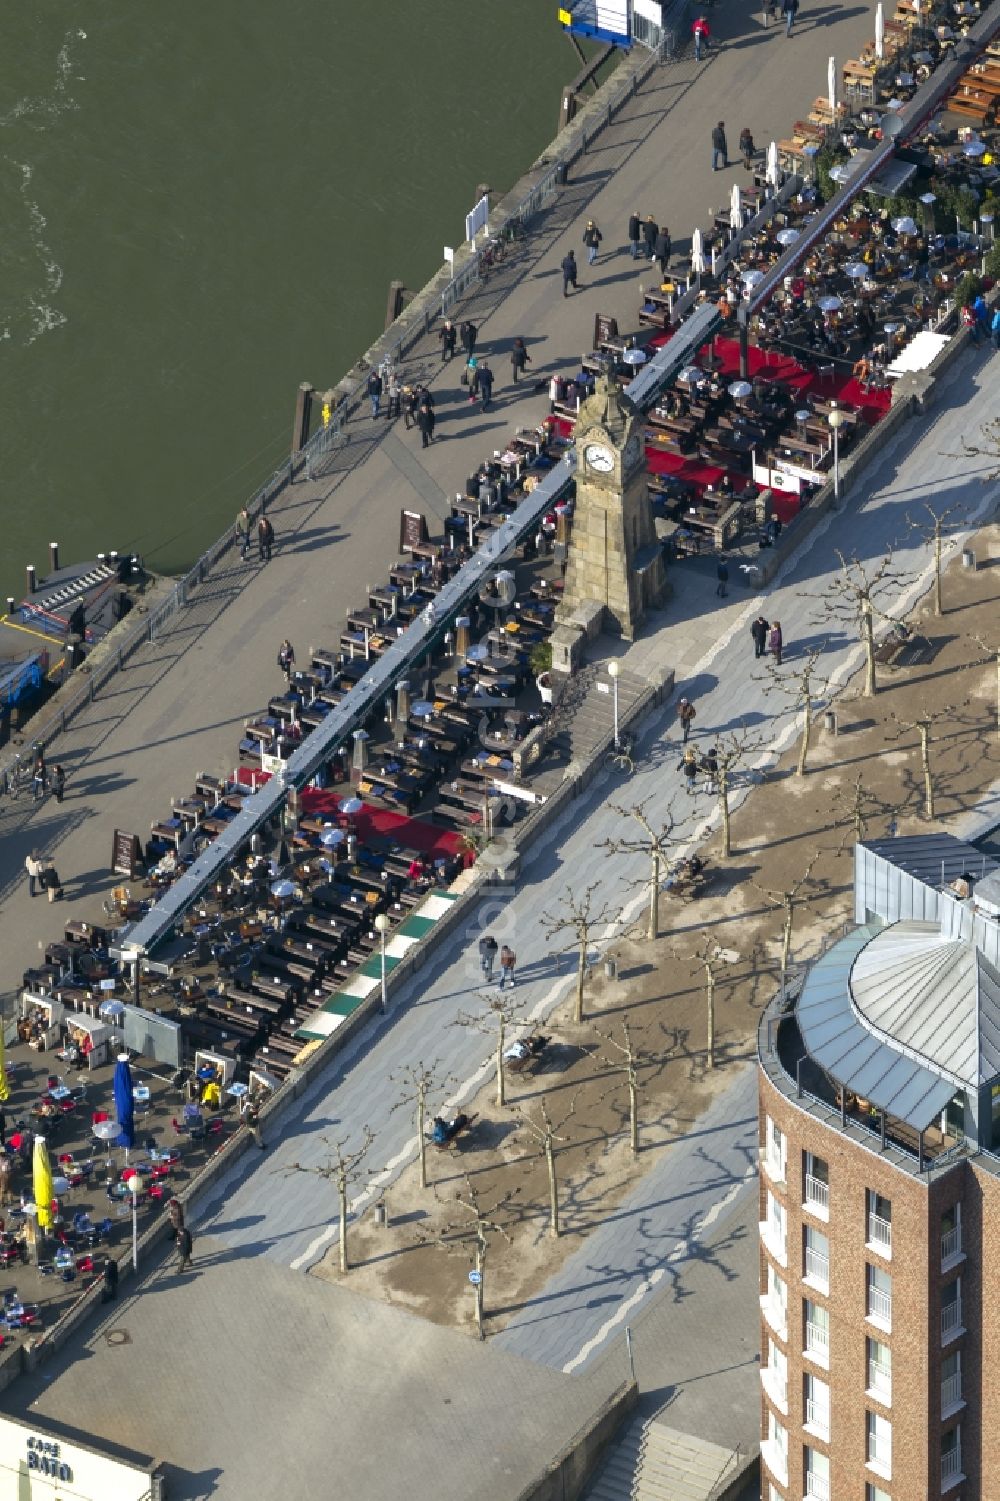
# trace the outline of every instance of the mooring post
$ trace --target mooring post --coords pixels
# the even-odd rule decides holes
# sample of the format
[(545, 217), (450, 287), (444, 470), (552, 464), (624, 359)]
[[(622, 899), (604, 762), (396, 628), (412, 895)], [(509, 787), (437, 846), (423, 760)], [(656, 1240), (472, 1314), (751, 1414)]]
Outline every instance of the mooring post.
[(311, 417), (312, 400), (315, 388), (309, 382), (301, 382), (297, 392), (292, 440), (292, 458), (298, 455), (307, 441)]

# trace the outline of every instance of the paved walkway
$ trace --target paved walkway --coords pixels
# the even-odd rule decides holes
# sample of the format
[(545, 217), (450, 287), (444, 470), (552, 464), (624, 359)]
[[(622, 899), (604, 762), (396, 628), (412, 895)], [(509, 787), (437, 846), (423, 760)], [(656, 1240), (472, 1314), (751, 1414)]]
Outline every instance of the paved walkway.
[[(406, 365), (407, 377), (433, 376), (441, 440), (423, 452), (418, 435), (361, 417), (349, 427), (349, 442), (315, 483), (300, 482), (274, 513), (279, 546), (270, 566), (232, 564), (217, 570), (167, 635), (140, 653), (52, 751), (70, 775), (64, 805), (0, 807), (0, 993), (10, 989), (66, 917), (101, 919), (101, 900), (114, 882), (107, 870), (114, 827), (142, 832), (167, 810), (170, 795), (190, 792), (197, 771), (225, 772), (232, 766), (244, 719), (257, 712), (281, 682), (274, 662), (279, 641), (287, 634), (302, 656), (308, 645), (334, 641), (365, 583), (385, 577), (401, 508), (418, 506), (440, 520), (447, 512), (446, 496), (463, 487), (465, 476), (518, 424), (536, 425), (547, 412), (547, 400), (527, 383), (508, 389), (508, 350), (516, 333), (527, 339), (535, 379), (569, 368), (591, 343), (594, 313), (614, 314), (623, 330), (636, 328), (640, 283), (651, 275), (620, 247), (631, 208), (669, 220), (678, 252), (686, 250), (693, 229), (726, 203), (741, 167), (710, 174), (709, 136), (726, 100), (739, 99), (760, 145), (781, 135), (825, 87), (827, 54), (853, 55), (874, 27), (872, 10), (804, 5), (799, 34), (786, 42), (779, 28), (761, 29), (759, 11), (746, 0), (728, 3), (713, 14), (713, 28), (725, 45), (700, 66), (690, 58), (660, 69), (594, 144), (514, 262), (505, 263), (468, 305), (497, 376), (496, 402), (488, 415), (469, 407), (456, 365), (441, 367), (436, 336), (422, 342)], [(42, 902), (29, 906), (22, 862), (33, 846), (53, 855), (67, 892), (59, 922)], [(603, 225), (606, 253), (592, 271), (583, 265), (582, 224), (590, 213)], [(582, 263), (580, 293), (566, 300), (560, 296), (559, 262), (570, 244)], [(733, 149), (744, 119), (727, 120)]]

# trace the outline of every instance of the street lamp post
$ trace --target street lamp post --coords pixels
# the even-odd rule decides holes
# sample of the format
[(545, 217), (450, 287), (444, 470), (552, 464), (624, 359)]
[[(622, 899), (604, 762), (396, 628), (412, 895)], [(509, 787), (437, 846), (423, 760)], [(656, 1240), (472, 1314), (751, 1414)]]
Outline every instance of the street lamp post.
[(828, 415), (828, 422), (832, 430), (833, 438), (833, 466), (834, 500), (835, 506), (839, 505), (840, 499), (839, 439), (839, 430), (845, 420), (845, 413), (838, 409), (835, 402), (831, 402), (831, 409)]
[(608, 665), (608, 674), (612, 681), (613, 703), (613, 718), (614, 750), (618, 750), (620, 746), (619, 723), (619, 699), (618, 680), (620, 669), (618, 661), (613, 659)]
[(387, 1008), (386, 939), (386, 935), (389, 931), (391, 926), (390, 919), (384, 912), (375, 917), (375, 928), (380, 938), (381, 978), (381, 1007), (384, 1014)]
[(137, 1272), (137, 1211), (138, 1197), (142, 1187), (139, 1174), (135, 1171), (127, 1181), (131, 1192), (132, 1200), (132, 1235), (133, 1273)]

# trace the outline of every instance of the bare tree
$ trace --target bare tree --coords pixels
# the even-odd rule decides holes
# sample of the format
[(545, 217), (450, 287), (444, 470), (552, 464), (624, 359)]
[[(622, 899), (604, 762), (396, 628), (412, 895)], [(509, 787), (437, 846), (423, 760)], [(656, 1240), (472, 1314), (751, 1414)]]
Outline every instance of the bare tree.
[(924, 814), (929, 821), (935, 817), (935, 788), (930, 753), (931, 728), (942, 719), (953, 717), (955, 710), (955, 705), (947, 705), (934, 712), (927, 711), (911, 721), (902, 719), (894, 714), (891, 716), (900, 729), (894, 739), (900, 739), (905, 731), (916, 732), (919, 737), (920, 754), (924, 797)]
[(583, 1021), (584, 989), (588, 966), (588, 956), (595, 931), (605, 928), (617, 913), (606, 904), (595, 905), (596, 882), (577, 897), (569, 886), (562, 900), (562, 915), (542, 913), (542, 922), (547, 936), (551, 939), (570, 934), (570, 942), (567, 947), (577, 946), (578, 966), (575, 1005), (575, 1020), (579, 1025)]
[(439, 1060), (435, 1060), (427, 1066), (422, 1062), (406, 1066), (398, 1072), (390, 1075), (390, 1081), (402, 1085), (405, 1091), (393, 1109), (409, 1107), (414, 1109), (420, 1172), (420, 1187), (427, 1190), (426, 1152), (427, 1142), (425, 1132), (427, 1097), (435, 1082)]
[(638, 1098), (639, 1081), (638, 1071), (645, 1061), (644, 1056), (633, 1046), (626, 1017), (621, 1022), (622, 1041), (611, 1033), (594, 1028), (613, 1051), (611, 1055), (602, 1056), (600, 1061), (614, 1071), (624, 1074), (628, 1089), (629, 1103), (630, 1145), (634, 1159), (639, 1153)]
[(753, 738), (749, 729), (743, 728), (721, 736), (716, 743), (718, 770), (716, 786), (720, 813), (722, 841), (722, 855), (727, 858), (732, 855), (731, 832), (731, 810), (730, 799), (735, 774), (750, 753), (759, 747), (759, 742)]
[(349, 1270), (347, 1246), (348, 1190), (362, 1175), (361, 1165), (375, 1138), (369, 1127), (364, 1125), (362, 1145), (351, 1152), (345, 1152), (348, 1138), (333, 1143), (327, 1136), (322, 1139), (331, 1153), (331, 1160), (323, 1165), (309, 1166), (296, 1162), (289, 1165), (285, 1172), (305, 1172), (314, 1174), (334, 1183), (337, 1189), (339, 1210), (339, 1257), (341, 1274)]
[(564, 1143), (567, 1137), (556, 1134), (575, 1112), (576, 1095), (557, 1125), (554, 1125), (549, 1113), (546, 1100), (543, 1094), (538, 1101), (537, 1116), (531, 1114), (526, 1108), (518, 1106), (514, 1107), (521, 1121), (534, 1139), (546, 1161), (548, 1177), (550, 1205), (550, 1233), (556, 1238), (560, 1233), (558, 1184), (555, 1161), (557, 1145)]
[(993, 657), (996, 666), (997, 682), (996, 704), (997, 724), (998, 733), (1000, 733), (1000, 640), (993, 644), (977, 634), (970, 634), (970, 638), (979, 648), (985, 652), (988, 658)]
[(924, 507), (929, 518), (928, 523), (920, 523), (907, 516), (908, 525), (919, 534), (922, 539), (933, 543), (934, 572), (934, 613), (940, 617), (944, 614), (942, 598), (943, 550), (943, 539), (950, 529), (946, 525), (950, 516), (966, 514), (966, 508), (959, 505), (950, 506), (939, 514), (926, 502)]
[(729, 950), (724, 949), (718, 942), (707, 933), (703, 933), (703, 945), (696, 953), (706, 983), (707, 1029), (706, 1061), (708, 1069), (715, 1069), (715, 1004), (716, 972), (722, 966), (734, 962), (736, 956)]
[(763, 678), (765, 694), (780, 693), (792, 706), (794, 711), (801, 715), (801, 739), (796, 772), (800, 777), (805, 774), (811, 735), (815, 701), (824, 699), (829, 691), (829, 680), (816, 674), (816, 664), (825, 647), (816, 647), (809, 651), (804, 659), (790, 667), (780, 670), (771, 658), (767, 663), (769, 681)]
[(851, 787), (838, 797), (838, 804), (844, 808), (853, 830), (856, 842), (862, 842), (865, 836), (869, 819), (881, 806), (879, 799), (863, 785), (863, 773), (859, 771)]
[[(451, 1253), (458, 1249), (464, 1251), (471, 1249), (473, 1269), (476, 1275), (474, 1282), (476, 1328), (479, 1339), (485, 1340), (484, 1314), (488, 1255), (492, 1239), (497, 1236), (509, 1245), (512, 1239), (498, 1217), (505, 1210), (517, 1193), (517, 1189), (511, 1190), (485, 1207), (471, 1179), (466, 1174), (464, 1195), (455, 1195), (448, 1202), (461, 1212), (457, 1220), (446, 1222), (433, 1240)], [(417, 1238), (424, 1244), (428, 1244), (428, 1237), (421, 1235)]]
[(871, 571), (855, 555), (848, 559), (840, 550), (835, 549), (841, 568), (840, 576), (831, 581), (828, 594), (822, 599), (827, 615), (840, 622), (851, 624), (857, 632), (864, 649), (866, 666), (864, 696), (873, 697), (876, 693), (876, 652), (874, 632), (876, 618), (897, 626), (901, 623), (883, 610), (878, 602), (881, 595), (901, 583), (904, 576), (893, 569), (893, 558), (888, 552)]
[(640, 831), (634, 835), (608, 839), (600, 846), (614, 853), (643, 853), (650, 861), (650, 872), (648, 878), (643, 878), (643, 885), (648, 881), (649, 901), (647, 939), (653, 942), (659, 935), (659, 902), (662, 872), (673, 837), (673, 819), (668, 815), (667, 821), (656, 827), (647, 814), (645, 803), (626, 807), (611, 803), (611, 810), (625, 819), (633, 819)]
[(504, 1054), (508, 1028), (522, 1020), (525, 1001), (516, 997), (515, 993), (501, 991), (495, 994), (480, 993), (479, 997), (485, 1009), (481, 1014), (459, 1013), (454, 1024), (471, 1027), (486, 1034), (495, 1036), (496, 1104), (502, 1107), (505, 1103), (505, 1085)]
[(764, 897), (783, 912), (782, 940), (780, 962), (780, 982), (783, 991), (786, 984), (796, 902), (800, 892), (812, 881), (812, 870), (818, 858), (817, 853), (810, 862), (802, 876), (790, 887), (784, 890), (776, 891), (765, 887), (756, 881), (754, 884)]

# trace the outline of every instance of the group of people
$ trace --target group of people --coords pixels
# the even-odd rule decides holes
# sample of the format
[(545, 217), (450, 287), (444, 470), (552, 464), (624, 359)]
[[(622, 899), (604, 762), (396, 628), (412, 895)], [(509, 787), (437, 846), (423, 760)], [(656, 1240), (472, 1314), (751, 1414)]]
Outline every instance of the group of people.
[(25, 857), (25, 867), (28, 879), (30, 898), (47, 891), (49, 902), (55, 901), (63, 896), (62, 885), (53, 861), (49, 858), (42, 856), (37, 850), (33, 850)]
[(659, 264), (662, 275), (666, 275), (667, 267), (672, 251), (672, 243), (669, 229), (665, 224), (660, 226), (652, 215), (648, 215), (644, 218), (637, 212), (633, 212), (629, 217), (627, 233), (632, 259), (639, 259), (642, 252), (647, 260), (656, 260)]
[(32, 753), (32, 790), (33, 800), (38, 801), (50, 790), (58, 803), (62, 804), (65, 788), (65, 773), (61, 764), (56, 764), (49, 770), (46, 760), (44, 748), (36, 745)]
[(516, 955), (512, 948), (505, 944), (501, 948), (492, 934), (486, 934), (479, 940), (479, 952), (482, 973), (487, 984), (492, 982), (494, 967), (499, 952), (499, 959), (501, 975), (499, 988), (503, 990), (509, 985), (512, 990), (515, 984), (514, 975), (516, 964)]
[(770, 653), (779, 667), (782, 661), (783, 641), (782, 630), (779, 622), (769, 623), (761, 613), (752, 623), (750, 628), (755, 650), (755, 658), (759, 659)]

